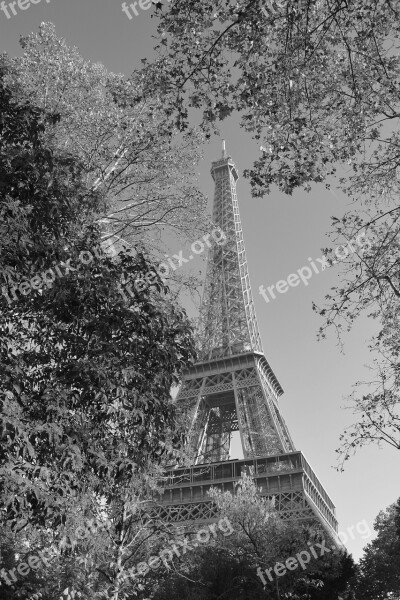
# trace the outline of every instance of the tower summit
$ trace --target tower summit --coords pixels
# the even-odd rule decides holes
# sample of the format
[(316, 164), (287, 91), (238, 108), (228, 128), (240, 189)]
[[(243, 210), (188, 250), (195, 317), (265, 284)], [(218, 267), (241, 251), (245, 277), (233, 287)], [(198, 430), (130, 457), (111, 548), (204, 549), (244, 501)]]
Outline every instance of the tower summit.
[(225, 140), (222, 140), (222, 158), (226, 158), (226, 145)]
[[(246, 258), (236, 190), (237, 169), (222, 142), (222, 158), (212, 163), (211, 172), (215, 185), (213, 221), (225, 233), (226, 242), (210, 248), (198, 332), (199, 359), (186, 374), (176, 401), (191, 423), (188, 446), (192, 467), (170, 470), (168, 483), (158, 507), (159, 517), (170, 522), (192, 521), (201, 522), (213, 519), (215, 510), (207, 495), (209, 488), (213, 485), (234, 492), (233, 483), (238, 480), (243, 472), (251, 473), (265, 497), (275, 498), (275, 505), (283, 518), (317, 520), (337, 543), (337, 523), (333, 504), (302, 454), (296, 450), (280, 410), (279, 399), (283, 391), (264, 354), (255, 313)], [(237, 431), (242, 458), (231, 457), (237, 450), (232, 442)]]

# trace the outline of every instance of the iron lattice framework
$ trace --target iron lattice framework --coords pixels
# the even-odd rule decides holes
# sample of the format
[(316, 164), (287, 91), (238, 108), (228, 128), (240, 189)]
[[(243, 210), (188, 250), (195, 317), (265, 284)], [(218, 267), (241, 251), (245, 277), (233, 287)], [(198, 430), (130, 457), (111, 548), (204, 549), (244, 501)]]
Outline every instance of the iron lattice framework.
[(251, 290), (236, 192), (237, 171), (231, 157), (224, 157), (220, 160), (212, 163), (211, 173), (215, 183), (215, 191), (213, 217), (214, 223), (222, 229), (226, 237), (226, 244), (214, 246), (209, 253), (207, 274), (200, 316), (199, 338), (200, 356), (204, 359), (212, 359), (218, 356), (234, 355), (244, 351), (253, 351), (262, 353), (262, 345), (257, 323)]
[[(155, 516), (166, 522), (201, 522), (216, 519), (215, 509), (206, 495), (212, 484), (231, 491), (243, 472), (253, 473), (261, 487), (263, 495), (274, 500), (276, 506), (283, 518), (317, 519), (339, 546), (334, 506), (301, 453), (297, 452), (280, 411), (278, 400), (283, 391), (263, 353), (251, 291), (236, 191), (237, 172), (231, 157), (226, 156), (224, 144), (222, 159), (212, 163), (211, 173), (215, 182), (214, 223), (222, 229), (227, 241), (210, 249), (199, 327), (199, 361), (186, 373), (177, 401), (190, 426), (188, 452), (193, 466), (189, 469), (175, 469), (170, 472), (164, 493), (154, 508)], [(231, 438), (235, 431), (240, 432), (243, 460), (230, 460)]]
[(196, 364), (187, 375), (178, 399), (192, 423), (190, 441), (193, 460), (195, 464), (228, 460), (232, 433), (239, 430), (244, 457), (247, 458), (291, 452), (295, 449), (288, 430), (279, 410), (278, 398), (282, 390), (267, 361), (261, 353), (241, 353), (234, 357), (217, 359)]

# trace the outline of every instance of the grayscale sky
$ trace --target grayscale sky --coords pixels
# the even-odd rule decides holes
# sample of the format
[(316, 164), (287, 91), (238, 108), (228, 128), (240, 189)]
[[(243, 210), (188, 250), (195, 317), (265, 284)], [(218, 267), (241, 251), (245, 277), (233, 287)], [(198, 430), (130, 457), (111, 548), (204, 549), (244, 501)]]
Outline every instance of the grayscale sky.
[[(367, 447), (348, 462), (344, 473), (338, 473), (333, 467), (336, 463), (335, 450), (341, 430), (352, 421), (351, 412), (342, 408), (354, 382), (370, 377), (364, 365), (371, 360), (368, 350), (368, 340), (374, 329), (374, 324), (365, 318), (359, 320), (351, 333), (345, 337), (345, 354), (340, 353), (333, 334), (324, 342), (316, 342), (316, 333), (321, 321), (311, 308), (312, 300), (319, 301), (339, 279), (340, 266), (313, 276), (307, 287), (300, 285), (267, 304), (259, 294), (259, 285), (270, 286), (308, 263), (308, 258), (321, 258), (321, 248), (329, 245), (326, 236), (332, 214), (339, 217), (350, 204), (338, 191), (327, 192), (323, 186), (315, 187), (310, 195), (300, 192), (290, 197), (274, 192), (263, 199), (251, 199), (248, 182), (241, 177), (238, 182), (238, 195), (250, 274), (258, 319), (266, 356), (285, 391), (281, 399), (281, 409), (297, 449), (303, 452), (336, 506), (340, 532), (347, 533), (348, 541), (346, 545), (357, 560), (368, 539), (357, 531), (357, 524), (365, 519), (371, 528), (378, 511), (395, 502), (399, 495), (399, 452), (388, 448)], [(36, 30), (42, 21), (52, 21), (56, 26), (58, 35), (79, 48), (84, 58), (104, 64), (108, 69), (128, 75), (133, 68), (140, 66), (140, 58), (151, 57), (156, 19), (149, 18), (153, 10), (141, 11), (131, 20), (122, 12), (120, 0), (42, 0), (23, 11), (16, 5), (17, 14), (9, 17), (0, 11), (0, 52), (6, 52), (12, 56), (20, 53), (19, 37)], [(222, 125), (221, 131), (227, 142), (227, 148), (240, 172), (251, 165), (251, 160), (258, 156), (258, 145), (240, 130), (233, 118)], [(213, 183), (210, 174), (211, 161), (220, 157), (220, 140), (214, 139), (205, 150), (205, 158), (199, 166), (202, 190), (212, 199)], [(354, 526), (353, 532), (349, 536), (348, 529)]]

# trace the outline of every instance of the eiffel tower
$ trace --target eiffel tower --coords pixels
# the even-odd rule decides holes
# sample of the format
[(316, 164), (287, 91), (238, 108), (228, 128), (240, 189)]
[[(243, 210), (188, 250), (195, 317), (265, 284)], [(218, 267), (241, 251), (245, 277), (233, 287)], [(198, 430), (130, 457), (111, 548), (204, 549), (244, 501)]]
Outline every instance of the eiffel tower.
[[(244, 472), (255, 478), (262, 495), (272, 500), (282, 519), (317, 520), (331, 539), (339, 545), (335, 507), (302, 453), (296, 450), (280, 410), (278, 401), (283, 391), (264, 354), (253, 303), (236, 192), (237, 171), (231, 157), (227, 155), (223, 141), (222, 158), (212, 163), (211, 173), (215, 183), (213, 222), (225, 232), (226, 242), (210, 247), (205, 285), (199, 323), (199, 359), (185, 375), (177, 400), (178, 405), (191, 423), (188, 450), (192, 466), (188, 468), (175, 468), (168, 471), (163, 495), (158, 503), (157, 517), (168, 523), (202, 523), (216, 519), (216, 510), (206, 494), (212, 485), (226, 491), (234, 492), (234, 484)], [(233, 440), (240, 438), (243, 458), (231, 460), (230, 455)]]

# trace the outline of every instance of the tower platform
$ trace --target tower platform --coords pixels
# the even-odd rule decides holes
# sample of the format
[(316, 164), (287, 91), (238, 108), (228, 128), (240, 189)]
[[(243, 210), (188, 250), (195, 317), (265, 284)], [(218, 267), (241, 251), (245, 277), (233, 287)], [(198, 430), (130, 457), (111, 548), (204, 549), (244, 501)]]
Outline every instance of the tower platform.
[(334, 505), (304, 456), (300, 451), (290, 453), (244, 460), (234, 460), (198, 465), (187, 468), (173, 468), (165, 473), (164, 493), (157, 501), (156, 515), (165, 523), (183, 523), (189, 521), (193, 524), (207, 523), (217, 519), (217, 513), (207, 494), (212, 485), (224, 491), (234, 492), (234, 483), (239, 481), (243, 473), (251, 475), (255, 480), (261, 496), (273, 501), (280, 517), (284, 520), (294, 520), (319, 521), (325, 532), (338, 546), (342, 545), (337, 535), (338, 527)]

